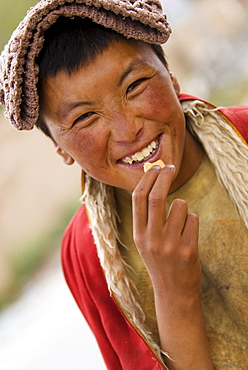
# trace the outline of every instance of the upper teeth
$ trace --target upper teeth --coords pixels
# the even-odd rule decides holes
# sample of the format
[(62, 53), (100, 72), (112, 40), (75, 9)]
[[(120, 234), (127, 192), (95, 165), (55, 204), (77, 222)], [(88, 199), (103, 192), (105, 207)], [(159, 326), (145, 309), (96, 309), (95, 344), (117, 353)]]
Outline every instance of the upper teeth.
[(126, 157), (121, 160), (125, 163), (133, 164), (131, 163), (135, 162), (141, 162), (148, 158), (154, 150), (155, 149), (158, 147), (158, 141), (156, 140), (157, 141), (152, 141), (148, 146), (144, 148), (140, 151), (135, 153), (132, 157)]

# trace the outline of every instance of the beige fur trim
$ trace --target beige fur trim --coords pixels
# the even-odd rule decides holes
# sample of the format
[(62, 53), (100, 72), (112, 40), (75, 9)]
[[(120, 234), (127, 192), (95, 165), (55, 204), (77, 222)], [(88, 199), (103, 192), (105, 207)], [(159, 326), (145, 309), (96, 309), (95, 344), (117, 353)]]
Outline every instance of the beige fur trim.
[(183, 109), (188, 119), (188, 125), (192, 132), (196, 135), (203, 146), (208, 156), (215, 168), (217, 176), (220, 182), (228, 192), (239, 214), (248, 229), (248, 170), (248, 153), (247, 146), (235, 132), (232, 127), (224, 117), (218, 113), (218, 108), (214, 109), (200, 101), (186, 101), (182, 103)]

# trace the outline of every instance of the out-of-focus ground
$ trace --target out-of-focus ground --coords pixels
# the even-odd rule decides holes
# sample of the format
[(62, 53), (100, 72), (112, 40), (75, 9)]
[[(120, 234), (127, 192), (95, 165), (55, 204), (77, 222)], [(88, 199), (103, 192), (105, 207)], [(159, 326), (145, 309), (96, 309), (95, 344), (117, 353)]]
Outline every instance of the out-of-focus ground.
[(75, 304), (64, 281), (59, 265), (59, 258), (57, 253), (49, 262), (45, 269), (34, 279), (27, 285), (21, 299), (0, 315), (0, 358), (1, 370), (77, 370), (81, 369), (90, 370), (102, 370), (106, 369), (95, 340), (94, 337)]
[[(94, 340), (71, 297), (62, 277), (58, 253), (62, 230), (54, 240), (49, 236), (58, 225), (63, 226), (71, 213), (79, 206), (78, 199), (80, 195), (80, 171), (77, 166), (67, 167), (55, 153), (52, 144), (37, 129), (30, 132), (18, 132), (8, 124), (0, 109), (0, 301), (10, 294), (20, 281), (18, 266), (36, 262), (37, 275), (31, 274), (21, 297), (0, 315), (0, 361), (2, 370), (57, 369), (104, 369)], [(247, 0), (163, 0), (164, 9), (173, 28), (173, 34), (164, 48), (171, 67), (178, 77), (183, 91), (209, 100), (217, 105), (248, 104), (248, 4)], [(6, 8), (19, 14), (24, 3), (16, 0), (0, 1), (0, 38), (9, 37), (2, 25), (7, 25)], [(45, 262), (42, 251), (47, 255), (51, 244), (52, 261)], [(24, 1), (31, 6), (35, 1)], [(11, 27), (15, 28), (16, 24), (11, 20)]]

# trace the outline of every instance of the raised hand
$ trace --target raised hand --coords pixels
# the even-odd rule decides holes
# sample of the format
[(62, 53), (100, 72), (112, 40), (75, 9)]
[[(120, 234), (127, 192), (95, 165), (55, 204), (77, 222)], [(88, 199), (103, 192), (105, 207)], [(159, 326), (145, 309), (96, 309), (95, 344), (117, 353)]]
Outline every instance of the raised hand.
[(172, 369), (212, 369), (200, 299), (201, 267), (198, 254), (198, 232), (199, 226), (198, 217), (194, 214), (188, 213), (187, 203), (183, 200), (177, 199), (173, 202), (167, 214), (166, 209), (166, 199), (175, 175), (175, 166), (167, 166), (163, 169), (154, 165), (142, 178), (133, 193), (134, 240), (150, 276), (154, 289), (155, 303), (161, 346), (174, 361), (166, 360)]

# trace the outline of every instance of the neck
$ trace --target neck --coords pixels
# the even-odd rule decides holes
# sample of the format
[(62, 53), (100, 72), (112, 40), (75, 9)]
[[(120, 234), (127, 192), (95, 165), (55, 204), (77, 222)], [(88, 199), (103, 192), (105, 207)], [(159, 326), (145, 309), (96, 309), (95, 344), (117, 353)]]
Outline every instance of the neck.
[(177, 190), (187, 182), (197, 171), (201, 164), (205, 154), (204, 150), (200, 142), (187, 130), (186, 131), (185, 142), (185, 146), (181, 166), (177, 177), (173, 183), (171, 187), (170, 192), (171, 193)]

